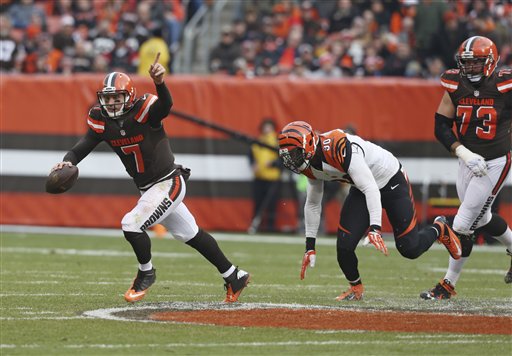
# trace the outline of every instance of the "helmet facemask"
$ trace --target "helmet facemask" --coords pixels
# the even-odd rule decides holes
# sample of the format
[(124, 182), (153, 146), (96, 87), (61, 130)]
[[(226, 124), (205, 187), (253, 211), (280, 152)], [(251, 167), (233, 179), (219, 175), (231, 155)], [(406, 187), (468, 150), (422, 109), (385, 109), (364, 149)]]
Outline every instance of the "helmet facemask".
[(486, 68), (488, 68), (493, 65), (493, 60), (491, 56), (485, 57), (474, 57), (472, 53), (467, 55), (466, 56), (464, 52), (461, 56), (457, 55), (456, 59), (458, 67), (460, 70), (462, 75), (467, 77), (472, 83), (479, 82), (484, 76), (488, 76)]
[(279, 151), (279, 155), (282, 160), (285, 167), (295, 173), (299, 174), (310, 166), (310, 160), (306, 158), (305, 150), (299, 147), (296, 147), (290, 150), (287, 148), (281, 148)]
[(101, 92), (97, 92), (98, 100), (101, 106), (108, 115), (110, 117), (115, 119), (118, 118), (128, 111), (131, 107), (131, 98), (129, 93), (125, 90), (118, 90), (114, 87), (105, 87)]

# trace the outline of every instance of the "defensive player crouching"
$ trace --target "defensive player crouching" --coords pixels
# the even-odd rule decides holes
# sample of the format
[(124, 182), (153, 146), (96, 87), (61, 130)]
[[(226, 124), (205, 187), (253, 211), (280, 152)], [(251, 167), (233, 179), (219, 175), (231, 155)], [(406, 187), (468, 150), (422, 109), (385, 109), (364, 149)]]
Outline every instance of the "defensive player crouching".
[(349, 283), (349, 289), (338, 296), (336, 300), (360, 300), (363, 296), (364, 289), (358, 268), (358, 261), (355, 251), (359, 241), (366, 235), (366, 244), (370, 243), (387, 256), (388, 251), (381, 234), (382, 208), (384, 208), (393, 227), (396, 247), (402, 256), (411, 259), (415, 259), (428, 250), (436, 240), (444, 244), (450, 254), (456, 259), (460, 258), (460, 242), (448, 225), (444, 217), (437, 217), (432, 225), (420, 230), (418, 229), (413, 197), (408, 179), (397, 158), (381, 147), (338, 129), (318, 135), (307, 122), (297, 121), (284, 126), (279, 136), (279, 154), (285, 167), (294, 172), (308, 177), (307, 196), (304, 208), (306, 244), (306, 251), (303, 257), (301, 275), (302, 280), (308, 266), (314, 267), (316, 256), (315, 244), (321, 215), (321, 204), (323, 193), (323, 181), (338, 181), (348, 183), (352, 185), (341, 210), (337, 236), (337, 257), (339, 265)]

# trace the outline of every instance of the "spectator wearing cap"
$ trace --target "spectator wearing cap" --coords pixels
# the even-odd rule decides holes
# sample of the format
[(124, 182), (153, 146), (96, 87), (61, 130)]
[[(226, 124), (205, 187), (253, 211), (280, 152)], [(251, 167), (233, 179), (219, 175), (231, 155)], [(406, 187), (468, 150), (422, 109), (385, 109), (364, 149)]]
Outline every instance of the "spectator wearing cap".
[(241, 56), (241, 52), (240, 45), (235, 42), (231, 26), (227, 25), (222, 28), (220, 42), (211, 50), (209, 58), (209, 69), (211, 73), (217, 73), (234, 74), (235, 69), (234, 66), (234, 61)]

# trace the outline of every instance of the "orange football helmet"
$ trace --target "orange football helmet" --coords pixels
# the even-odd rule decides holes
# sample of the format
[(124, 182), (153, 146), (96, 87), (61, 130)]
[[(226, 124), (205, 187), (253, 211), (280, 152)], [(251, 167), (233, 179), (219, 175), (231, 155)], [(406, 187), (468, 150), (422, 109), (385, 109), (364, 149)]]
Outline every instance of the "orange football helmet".
[(494, 71), (500, 58), (495, 44), (488, 38), (481, 36), (473, 36), (464, 41), (459, 48), (455, 57), (461, 75), (465, 76), (472, 82), (478, 82), (484, 77), (490, 76)]
[(136, 90), (131, 79), (127, 74), (120, 72), (112, 72), (107, 74), (103, 81), (103, 86), (102, 90), (97, 92), (98, 100), (101, 106), (108, 115), (113, 118), (116, 118), (128, 112), (132, 107), (136, 97)]
[(278, 137), (279, 149), (279, 155), (282, 160), (285, 167), (295, 173), (300, 173), (309, 167), (311, 158), (314, 156), (319, 141), (319, 137), (313, 130), (309, 123), (302, 121), (296, 121), (288, 124), (282, 129)]

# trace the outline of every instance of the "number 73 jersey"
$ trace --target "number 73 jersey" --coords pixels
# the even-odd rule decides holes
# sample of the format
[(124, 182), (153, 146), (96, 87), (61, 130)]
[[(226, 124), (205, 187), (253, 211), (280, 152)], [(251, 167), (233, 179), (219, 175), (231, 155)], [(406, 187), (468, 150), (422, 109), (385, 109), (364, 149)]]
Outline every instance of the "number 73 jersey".
[(473, 85), (466, 77), (461, 77), (458, 70), (447, 70), (441, 77), (441, 84), (449, 94), (456, 111), (455, 121), (457, 134), (459, 141), (470, 150), (482, 156), (487, 160), (493, 159), (507, 154), (511, 149), (512, 100), (512, 70), (502, 70), (486, 78), (478, 85)]

